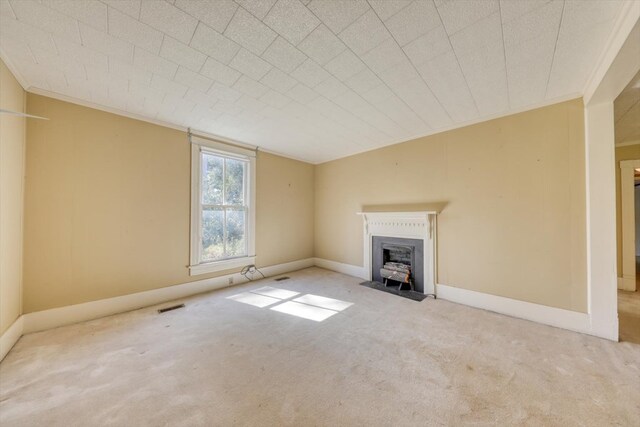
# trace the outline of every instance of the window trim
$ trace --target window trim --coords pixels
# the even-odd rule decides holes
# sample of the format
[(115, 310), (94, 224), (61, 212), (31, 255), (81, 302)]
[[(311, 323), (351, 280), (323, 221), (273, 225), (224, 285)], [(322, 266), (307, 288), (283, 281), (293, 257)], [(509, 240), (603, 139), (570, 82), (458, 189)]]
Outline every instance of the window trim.
[[(198, 275), (232, 269), (255, 263), (255, 235), (256, 153), (252, 150), (190, 135), (191, 147), (191, 209), (190, 232), (190, 259), (189, 272), (190, 276)], [(246, 179), (245, 187), (248, 209), (246, 230), (247, 256), (243, 256), (208, 262), (201, 262), (200, 258), (201, 242), (200, 236), (201, 230), (201, 196), (200, 191), (201, 169), (201, 155), (203, 151), (221, 155), (227, 157), (236, 158), (247, 161)]]

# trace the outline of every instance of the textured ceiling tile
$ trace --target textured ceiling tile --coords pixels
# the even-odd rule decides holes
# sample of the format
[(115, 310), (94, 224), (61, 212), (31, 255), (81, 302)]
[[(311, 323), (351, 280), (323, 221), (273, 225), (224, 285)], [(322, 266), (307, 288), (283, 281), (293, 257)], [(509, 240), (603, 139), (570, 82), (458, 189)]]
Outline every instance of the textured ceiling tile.
[(193, 71), (197, 72), (201, 69), (207, 58), (207, 56), (200, 52), (168, 36), (165, 36), (163, 42), (160, 52), (160, 56), (171, 61), (181, 65)]
[(472, 96), (467, 87), (464, 76), (453, 51), (450, 51), (429, 61), (422, 63), (417, 66), (419, 72), (435, 96), (440, 102), (445, 109), (454, 120), (467, 120), (471, 117), (477, 116), (477, 111)]
[(419, 64), (430, 60), (451, 50), (451, 44), (443, 26), (439, 25), (434, 29), (406, 45), (403, 49), (407, 55), (414, 64)]
[(127, 41), (150, 52), (158, 53), (162, 42), (162, 33), (154, 29), (149, 26), (138, 21), (112, 8), (108, 8), (109, 30), (109, 34)]
[(397, 13), (410, 4), (411, 4), (412, 0), (369, 0), (370, 5), (376, 12), (380, 19), (385, 20), (391, 17)]
[(182, 84), (173, 81), (164, 77), (157, 75), (153, 75), (151, 82), (150, 87), (160, 90), (164, 92), (173, 94), (177, 95), (181, 97), (185, 95), (188, 89), (188, 87)]
[(318, 85), (314, 89), (315, 91), (324, 96), (330, 99), (332, 99), (340, 95), (349, 90), (349, 88), (337, 79), (334, 77), (330, 77)]
[(232, 86), (240, 77), (241, 73), (219, 62), (212, 58), (208, 58), (200, 71), (201, 74), (228, 86)]
[(178, 66), (174, 63), (144, 50), (136, 47), (134, 54), (134, 66), (144, 69), (153, 73), (167, 78), (172, 79), (177, 70)]
[(51, 9), (44, 6), (38, 2), (31, 0), (24, 0), (11, 3), (12, 9), (19, 20), (23, 22), (64, 38), (77, 43), (81, 43), (77, 20), (57, 11)]
[(106, 4), (130, 16), (138, 20), (140, 16), (141, 0), (101, 0)]
[(327, 72), (312, 60), (308, 59), (293, 72), (292, 71), (291, 76), (295, 78), (299, 81), (312, 88), (328, 78), (331, 75)]
[(255, 54), (261, 55), (277, 36), (277, 34), (249, 13), (243, 9), (239, 7), (224, 33), (225, 36), (233, 40)]
[(393, 90), (398, 86), (405, 86), (407, 82), (421, 77), (409, 60), (405, 59), (393, 67), (382, 71), (378, 73), (378, 77)]
[(499, 4), (497, 0), (485, 0), (481, 1), (471, 0), (460, 0), (456, 1), (437, 1), (436, 5), (445, 27), (449, 35), (452, 35), (458, 31), (467, 27), (477, 21), (483, 18), (499, 11)]
[(345, 50), (324, 66), (325, 69), (342, 81), (346, 80), (366, 67), (364, 64), (354, 53), (349, 50)]
[(361, 95), (369, 91), (374, 88), (383, 84), (383, 83), (369, 68), (364, 68), (363, 70), (355, 74), (344, 82), (352, 89)]
[(511, 19), (507, 22), (503, 24), (503, 34), (505, 46), (507, 48), (544, 35), (551, 39), (556, 39), (558, 32), (562, 15), (563, 6), (562, 2), (554, 1)]
[(385, 25), (400, 45), (403, 46), (434, 29), (441, 25), (441, 22), (436, 9), (432, 2), (419, 1), (413, 3), (385, 21)]
[(181, 66), (180, 66), (174, 78), (176, 82), (194, 89), (204, 93), (208, 91), (213, 84), (213, 80), (206, 77)]
[(0, 47), (3, 51), (8, 57), (12, 58), (12, 61), (29, 62), (35, 63), (37, 62), (31, 50), (27, 44), (16, 39), (10, 38), (4, 38), (0, 37)]
[(509, 99), (511, 107), (516, 108), (541, 102), (544, 100), (547, 82), (551, 64), (551, 57), (546, 61), (532, 60), (511, 65), (509, 65), (508, 74)]
[(278, 108), (282, 108), (292, 101), (287, 97), (276, 91), (270, 90), (260, 98), (260, 102), (261, 101), (271, 106)]
[(320, 65), (324, 65), (347, 48), (326, 26), (321, 24), (298, 45), (299, 49)]
[(308, 58), (306, 56), (282, 37), (277, 37), (274, 41), (263, 54), (262, 58), (282, 70), (288, 73), (292, 72), (294, 70)]
[(511, 21), (534, 10), (552, 3), (558, 3), (562, 4), (563, 0), (532, 0), (522, 1), (500, 0), (500, 7), (502, 22), (506, 23)]
[(261, 80), (261, 82), (270, 88), (275, 90), (281, 93), (285, 93), (298, 83), (294, 78), (293, 78), (276, 68), (272, 68)]
[(242, 94), (236, 90), (218, 82), (214, 82), (210, 89), (207, 93), (217, 99), (224, 101), (228, 101), (233, 102), (240, 98)]
[(38, 58), (38, 64), (46, 69), (55, 69), (63, 73), (66, 78), (66, 82), (70, 84), (77, 83), (75, 82), (86, 80), (86, 72), (83, 64), (75, 59), (62, 56), (51, 56), (44, 58)]
[(269, 90), (262, 84), (246, 76), (242, 75), (238, 80), (233, 86), (233, 88), (245, 94), (255, 98), (258, 98), (263, 95)]
[(127, 42), (111, 36), (105, 33), (96, 30), (84, 24), (79, 23), (83, 46), (99, 52), (115, 58), (128, 62), (133, 62), (133, 53), (134, 49), (133, 45)]
[(604, 22), (614, 20), (619, 12), (622, 3), (618, 1), (598, 1), (566, 0), (562, 21), (563, 33), (588, 32), (590, 28)]
[(260, 80), (272, 67), (271, 65), (252, 53), (242, 48), (229, 64), (229, 66), (250, 77), (255, 80)]
[(318, 93), (302, 84), (298, 84), (285, 94), (292, 99), (304, 105), (307, 105), (319, 96)]
[(239, 50), (240, 46), (209, 27), (200, 22), (189, 45), (198, 50), (225, 64), (229, 63)]
[(85, 0), (81, 1), (75, 0), (46, 0), (45, 5), (74, 18), (98, 30), (106, 32), (107, 28), (107, 5), (96, 0)]
[(358, 55), (362, 55), (385, 41), (391, 37), (389, 32), (372, 9), (339, 34), (342, 41), (348, 46)]
[(165, 33), (184, 43), (189, 43), (198, 23), (197, 19), (168, 3), (163, 1), (151, 0), (143, 0), (141, 7), (140, 20), (156, 29)]
[(502, 78), (497, 78), (499, 79), (485, 81), (480, 84), (471, 86), (471, 90), (478, 110), (481, 116), (488, 116), (506, 111), (509, 107), (509, 101), (507, 83), (506, 79)]
[(278, 0), (266, 17), (265, 16), (264, 22), (290, 42), (295, 45), (299, 43), (309, 34), (315, 29), (320, 22), (307, 8), (296, 0)]
[(259, 19), (263, 19), (276, 2), (278, 0), (237, 0), (235, 1)]
[(479, 20), (450, 37), (451, 43), (457, 54), (462, 54), (468, 51), (473, 51), (477, 50), (482, 46), (498, 46), (502, 50), (503, 40), (501, 23), (499, 13), (496, 13)]
[(365, 0), (353, 0), (349, 1), (337, 0), (314, 0), (306, 6), (331, 29), (335, 33), (339, 33), (370, 9)]
[(151, 80), (151, 72), (133, 66), (132, 64), (115, 59), (110, 59), (109, 61), (108, 68), (109, 72), (117, 76), (128, 78), (129, 80), (144, 84), (149, 84)]
[(379, 73), (395, 66), (405, 61), (406, 57), (401, 49), (393, 39), (387, 39), (385, 42), (371, 50), (362, 56), (363, 61), (368, 65), (370, 69), (376, 73)]
[(214, 1), (206, 0), (177, 0), (174, 6), (195, 17), (207, 25), (220, 33), (224, 31), (231, 20), (238, 6), (233, 0), (218, 0)]
[(2, 17), (0, 28), (0, 46), (7, 39), (12, 39), (15, 41), (26, 42), (31, 49), (37, 49), (44, 52), (57, 53), (53, 39), (50, 34), (29, 25), (13, 19), (9, 19)]
[(104, 54), (79, 45), (62, 38), (54, 37), (54, 41), (56, 45), (59, 55), (65, 58), (72, 59), (80, 63), (100, 67), (107, 70), (107, 56)]
[(192, 88), (190, 88), (185, 96), (186, 99), (189, 99), (196, 103), (197, 105), (195, 109), (197, 114), (202, 111), (214, 105), (218, 100), (218, 98), (200, 91)]
[(3, 20), (6, 19), (13, 19), (13, 20), (17, 19), (10, 5), (8, 0), (0, 0), (0, 24), (2, 24)]

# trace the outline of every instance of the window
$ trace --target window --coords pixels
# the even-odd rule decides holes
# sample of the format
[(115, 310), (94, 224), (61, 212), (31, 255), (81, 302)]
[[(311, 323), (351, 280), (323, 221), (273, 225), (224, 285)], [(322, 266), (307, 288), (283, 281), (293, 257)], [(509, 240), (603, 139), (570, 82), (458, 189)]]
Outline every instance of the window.
[(195, 275), (252, 264), (255, 260), (253, 239), (255, 218), (254, 201), (255, 152), (246, 149), (206, 140), (192, 136), (192, 206), (191, 229), (191, 257), (190, 274)]

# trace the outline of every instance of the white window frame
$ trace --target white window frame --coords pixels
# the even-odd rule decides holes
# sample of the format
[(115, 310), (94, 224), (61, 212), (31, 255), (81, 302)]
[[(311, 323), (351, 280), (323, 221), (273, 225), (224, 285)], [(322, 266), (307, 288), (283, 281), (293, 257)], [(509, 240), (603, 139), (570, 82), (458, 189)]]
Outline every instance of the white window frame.
[[(189, 272), (191, 276), (227, 270), (245, 266), (255, 263), (255, 219), (256, 157), (255, 151), (206, 139), (191, 135), (191, 213), (190, 236), (190, 259)], [(243, 256), (208, 262), (201, 260), (201, 215), (202, 207), (200, 190), (201, 176), (201, 156), (203, 152), (245, 160), (247, 164), (245, 188), (248, 206), (246, 230), (247, 255)]]

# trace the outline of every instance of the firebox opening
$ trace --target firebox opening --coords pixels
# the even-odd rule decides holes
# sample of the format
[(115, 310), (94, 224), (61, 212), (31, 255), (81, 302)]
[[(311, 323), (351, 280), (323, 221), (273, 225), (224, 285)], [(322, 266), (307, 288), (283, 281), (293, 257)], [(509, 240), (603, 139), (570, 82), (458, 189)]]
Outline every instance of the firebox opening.
[(390, 244), (382, 244), (382, 254), (383, 262), (380, 270), (380, 274), (383, 280), (384, 286), (398, 286), (400, 290), (414, 290), (413, 268), (414, 260), (414, 254), (413, 247), (409, 246)]

